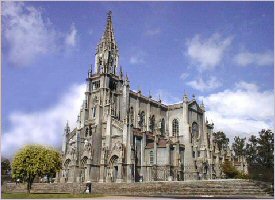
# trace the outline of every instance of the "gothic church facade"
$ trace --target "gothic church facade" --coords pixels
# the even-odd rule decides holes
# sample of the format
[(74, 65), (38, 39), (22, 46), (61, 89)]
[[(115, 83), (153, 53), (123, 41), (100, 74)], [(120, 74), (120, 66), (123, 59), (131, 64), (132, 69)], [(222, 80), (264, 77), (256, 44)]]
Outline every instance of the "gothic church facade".
[(67, 123), (65, 128), (62, 147), (62, 170), (58, 175), (58, 182), (126, 182), (149, 181), (164, 181), (212, 179), (221, 177), (221, 163), (227, 160), (232, 160), (232, 153), (230, 149), (219, 151), (213, 140), (213, 123), (208, 123), (205, 118), (205, 108), (203, 104), (199, 104), (194, 97), (190, 99), (185, 93), (181, 103), (166, 105), (159, 100), (155, 100), (142, 94), (140, 90), (136, 92), (130, 89), (130, 83), (127, 76), (123, 74), (122, 69), (118, 70), (119, 62), (119, 50), (114, 34), (111, 12), (108, 12), (107, 24), (103, 35), (97, 47), (95, 57), (95, 70), (90, 69), (88, 75), (85, 96), (77, 121), (77, 126), (71, 131)]

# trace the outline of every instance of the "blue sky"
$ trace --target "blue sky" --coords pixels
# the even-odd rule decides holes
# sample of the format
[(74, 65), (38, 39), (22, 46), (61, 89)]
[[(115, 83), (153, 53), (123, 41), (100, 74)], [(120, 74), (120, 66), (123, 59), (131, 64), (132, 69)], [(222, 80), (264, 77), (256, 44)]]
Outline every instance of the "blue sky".
[(115, 34), (120, 50), (120, 64), (129, 77), (131, 89), (137, 90), (139, 87), (146, 96), (150, 93), (156, 98), (160, 95), (163, 101), (170, 104), (181, 101), (184, 91), (190, 96), (194, 93), (199, 102), (203, 100), (208, 112), (207, 117), (215, 123), (216, 130), (223, 130), (232, 139), (235, 135), (248, 136), (264, 128), (273, 128), (274, 104), (273, 84), (274, 80), (273, 2), (23, 2), (19, 3), (2, 3), (2, 24), (2, 152), (8, 156), (25, 143), (43, 143), (60, 147), (64, 124), (68, 121), (73, 127), (83, 97), (84, 85), (89, 65), (94, 63), (95, 48), (103, 32), (106, 22), (106, 12), (112, 9)]

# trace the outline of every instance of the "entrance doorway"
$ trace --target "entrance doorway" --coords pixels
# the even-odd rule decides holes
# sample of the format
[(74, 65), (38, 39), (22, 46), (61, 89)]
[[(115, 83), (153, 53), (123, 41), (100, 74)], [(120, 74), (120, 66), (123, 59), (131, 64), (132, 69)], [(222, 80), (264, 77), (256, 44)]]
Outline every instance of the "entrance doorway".
[(110, 163), (111, 175), (111, 180), (112, 182), (116, 182), (118, 175), (118, 156), (114, 155), (110, 160), (110, 161), (109, 165)]

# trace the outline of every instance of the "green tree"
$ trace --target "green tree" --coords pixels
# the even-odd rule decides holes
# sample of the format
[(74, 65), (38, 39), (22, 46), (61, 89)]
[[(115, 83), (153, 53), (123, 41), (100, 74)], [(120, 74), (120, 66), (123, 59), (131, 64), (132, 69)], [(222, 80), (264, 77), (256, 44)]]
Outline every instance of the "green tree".
[(226, 136), (224, 132), (218, 131), (219, 132), (214, 133), (216, 132), (213, 133), (214, 139), (213, 141), (216, 143), (217, 143), (219, 150), (224, 149), (226, 149), (227, 145), (228, 147), (229, 140)]
[(258, 150), (257, 152), (258, 141), (256, 136), (254, 135), (252, 135), (248, 140), (247, 144), (246, 142), (246, 149), (245, 147), (246, 154), (245, 152), (246, 156), (247, 162), (249, 165), (256, 164), (257, 162), (257, 156), (258, 158), (257, 154)]
[(5, 175), (9, 174), (9, 173), (11, 170), (11, 165), (9, 160), (5, 158), (2, 158), (1, 161), (1, 175)]
[(274, 183), (274, 133), (270, 130), (264, 130), (263, 128), (263, 130), (259, 132), (259, 137), (257, 138), (256, 136), (252, 135), (249, 139), (247, 144), (246, 145), (246, 156), (248, 164), (249, 164), (248, 169), (250, 177), (253, 179), (270, 182)]
[(270, 130), (264, 130), (264, 129), (260, 132), (259, 133), (259, 137), (257, 141), (258, 143), (257, 151), (258, 149), (258, 155), (257, 159), (258, 163), (265, 167), (272, 168), (274, 167), (274, 133)]
[(232, 144), (232, 148), (235, 154), (235, 156), (239, 157), (240, 156), (244, 156), (246, 152), (246, 147), (245, 149), (246, 141), (245, 143), (246, 139), (247, 138), (240, 138), (239, 136), (235, 136), (234, 138), (234, 142)]
[(52, 175), (61, 169), (61, 157), (59, 152), (49, 147), (45, 147), (40, 145), (28, 145), (16, 153), (12, 163), (12, 176), (13, 178), (22, 180), (27, 183), (27, 189), (29, 194), (35, 176), (39, 176)]

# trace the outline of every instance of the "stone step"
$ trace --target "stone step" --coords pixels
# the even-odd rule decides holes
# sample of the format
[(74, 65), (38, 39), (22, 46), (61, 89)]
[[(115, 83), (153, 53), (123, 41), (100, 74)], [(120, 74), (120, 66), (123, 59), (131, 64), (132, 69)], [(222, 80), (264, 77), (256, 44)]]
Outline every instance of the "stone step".
[[(132, 183), (92, 183), (92, 192), (95, 193), (111, 195), (145, 196), (160, 196), (164, 197), (167, 195), (171, 196), (186, 197), (199, 197), (203, 196), (226, 197), (251, 197), (255, 198), (258, 197), (262, 197), (266, 198), (270, 197), (263, 189), (251, 181), (243, 180), (226, 180), (224, 181), (202, 181), (170, 182), (154, 182)], [(86, 185), (85, 183), (64, 183), (66, 184), (56, 183), (51, 184), (43, 183), (34, 183), (31, 192), (36, 193), (82, 193), (85, 191)], [(21, 184), (17, 185), (9, 185), (9, 191), (26, 192), (26, 185)]]

